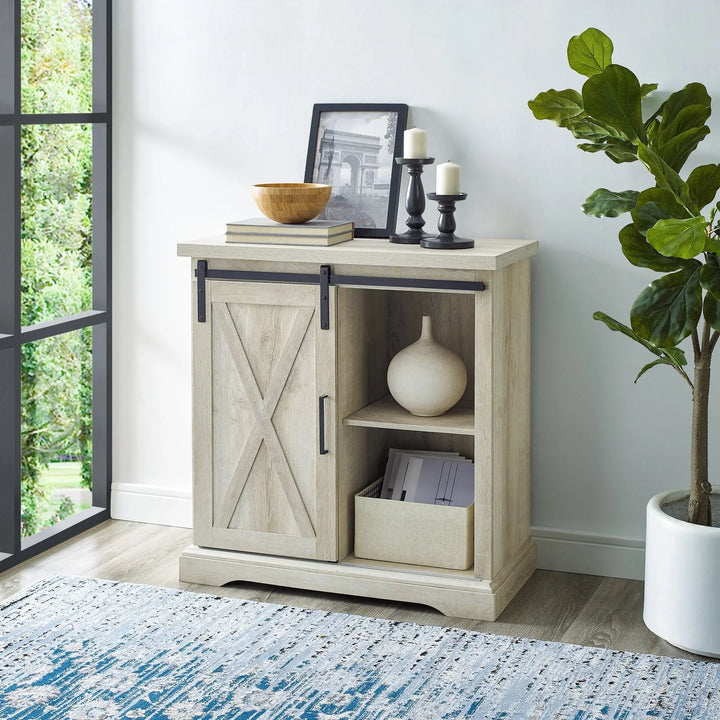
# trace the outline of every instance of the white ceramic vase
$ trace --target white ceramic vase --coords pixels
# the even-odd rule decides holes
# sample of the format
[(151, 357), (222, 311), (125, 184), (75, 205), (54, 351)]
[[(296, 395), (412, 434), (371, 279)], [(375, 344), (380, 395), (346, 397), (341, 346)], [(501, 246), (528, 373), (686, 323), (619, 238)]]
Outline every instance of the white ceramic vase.
[(417, 341), (399, 352), (392, 360), (388, 368), (387, 377), (388, 387), (393, 398), (404, 408), (414, 415), (428, 417), (441, 415), (457, 403), (464, 393), (467, 383), (467, 372), (463, 361), (456, 353), (436, 342), (432, 334), (431, 316), (423, 316), (421, 336)]
[(720, 624), (715, 611), (720, 593), (720, 528), (699, 526), (674, 518), (662, 510), (662, 505), (688, 496), (687, 490), (661, 492), (648, 502), (646, 534), (644, 620), (650, 630), (676, 647), (698, 654), (720, 658)]

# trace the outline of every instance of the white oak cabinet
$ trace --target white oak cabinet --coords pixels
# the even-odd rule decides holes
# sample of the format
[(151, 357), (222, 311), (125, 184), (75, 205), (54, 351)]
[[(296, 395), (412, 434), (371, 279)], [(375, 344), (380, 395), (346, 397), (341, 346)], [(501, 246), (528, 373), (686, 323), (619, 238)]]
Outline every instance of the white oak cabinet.
[[(178, 245), (178, 254), (192, 259), (194, 542), (180, 557), (181, 580), (215, 585), (240, 580), (428, 604), (449, 615), (494, 620), (535, 569), (535, 549), (530, 537), (530, 258), (538, 250), (535, 242), (516, 240), (477, 240), (473, 250), (437, 251), (361, 238), (331, 247), (242, 245), (216, 238)], [(472, 568), (462, 571), (361, 559), (354, 556), (354, 496), (381, 476), (390, 447), (458, 451), (475, 462), (474, 550)], [(419, 336), (422, 316), (430, 314), (436, 339), (461, 355), (468, 370), (468, 387), (458, 406), (437, 418), (418, 418), (401, 409), (388, 394), (385, 371), (392, 356)]]

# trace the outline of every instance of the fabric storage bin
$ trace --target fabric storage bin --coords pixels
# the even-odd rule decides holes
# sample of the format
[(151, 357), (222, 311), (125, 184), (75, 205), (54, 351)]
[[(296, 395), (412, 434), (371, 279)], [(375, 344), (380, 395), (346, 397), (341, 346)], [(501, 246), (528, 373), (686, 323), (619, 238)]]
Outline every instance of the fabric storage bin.
[(355, 542), (354, 553), (355, 557), (451, 569), (466, 570), (473, 565), (474, 504), (467, 507), (456, 507), (383, 499), (379, 498), (382, 482), (380, 478), (355, 496)]

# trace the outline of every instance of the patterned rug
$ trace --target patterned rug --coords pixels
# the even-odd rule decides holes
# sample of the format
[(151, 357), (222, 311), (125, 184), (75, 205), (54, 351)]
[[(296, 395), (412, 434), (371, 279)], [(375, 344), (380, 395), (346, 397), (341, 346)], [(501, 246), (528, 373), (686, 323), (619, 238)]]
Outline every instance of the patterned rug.
[(720, 665), (477, 633), (460, 629), (417, 625), (92, 579), (58, 577), (45, 580), (0, 604), (0, 719), (90, 720), (135, 718), (173, 720), (434, 720), (471, 717), (498, 720), (718, 720), (720, 716)]

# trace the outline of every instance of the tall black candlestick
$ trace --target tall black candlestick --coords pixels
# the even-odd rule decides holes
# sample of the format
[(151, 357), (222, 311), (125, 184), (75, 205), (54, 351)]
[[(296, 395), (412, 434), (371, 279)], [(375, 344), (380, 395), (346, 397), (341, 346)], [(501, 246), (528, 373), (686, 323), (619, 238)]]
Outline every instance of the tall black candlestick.
[(454, 235), (456, 224), (454, 216), (456, 202), (466, 199), (468, 193), (459, 193), (455, 195), (441, 195), (434, 193), (428, 193), (427, 197), (432, 200), (437, 201), (440, 214), (438, 225), (439, 235), (421, 240), (421, 247), (435, 249), (462, 249), (474, 247), (474, 240), (460, 238)]
[(425, 223), (422, 215), (425, 209), (425, 195), (421, 178), (423, 166), (434, 162), (434, 158), (395, 158), (396, 164), (408, 166), (409, 182), (406, 197), (405, 206), (409, 216), (405, 224), (411, 229), (403, 233), (390, 235), (390, 242), (404, 244), (418, 244), (424, 239), (433, 237), (421, 230)]

